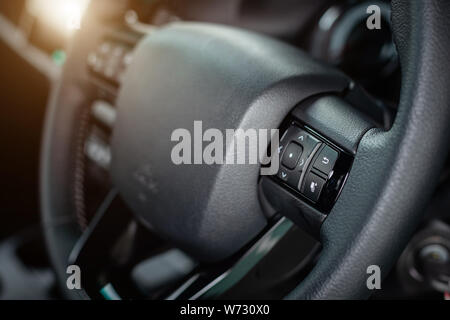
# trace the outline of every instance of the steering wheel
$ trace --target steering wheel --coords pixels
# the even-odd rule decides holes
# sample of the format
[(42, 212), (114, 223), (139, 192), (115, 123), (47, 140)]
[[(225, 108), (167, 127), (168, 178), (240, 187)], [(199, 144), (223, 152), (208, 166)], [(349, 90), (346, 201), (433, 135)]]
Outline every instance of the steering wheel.
[[(251, 259), (271, 249), (272, 245), (294, 223), (318, 238), (322, 246), (320, 257), (309, 274), (288, 294), (287, 299), (367, 299), (372, 292), (366, 286), (368, 265), (377, 265), (385, 277), (420, 222), (423, 209), (432, 193), (447, 154), (449, 144), (450, 102), (448, 55), (450, 51), (450, 3), (445, 0), (410, 1), (394, 0), (392, 4), (392, 25), (402, 71), (401, 97), (394, 123), (388, 129), (366, 116), (371, 99), (345, 75), (312, 59), (304, 52), (268, 37), (229, 27), (198, 23), (176, 23), (144, 33), (133, 45), (133, 58), (120, 85), (116, 102), (117, 114), (113, 127), (111, 177), (113, 187), (86, 228), (81, 228), (76, 214), (77, 188), (80, 172), (77, 166), (86, 106), (97, 93), (84, 66), (88, 55), (110, 31), (102, 25), (106, 19), (89, 19), (76, 37), (60, 82), (51, 99), (46, 120), (42, 152), (41, 185), (42, 216), (48, 251), (62, 287), (66, 288), (67, 265), (78, 264), (82, 271), (83, 290), (64, 290), (72, 298), (97, 297), (99, 283), (114, 259), (120, 267), (130, 266), (153, 251), (162, 238), (205, 264), (225, 264), (228, 271), (210, 283), (198, 283), (196, 278), (174, 291), (168, 298), (205, 298), (218, 296), (221, 291), (216, 284), (226, 278), (252, 269)], [(299, 144), (304, 156), (303, 169), (288, 171), (295, 181), (292, 185), (286, 176), (260, 176), (260, 165), (176, 165), (171, 160), (173, 130), (182, 128), (192, 129), (196, 120), (201, 120), (204, 128), (229, 129), (266, 129), (277, 128), (286, 133), (279, 146), (286, 148), (300, 132), (316, 142), (312, 146)], [(315, 164), (326, 148), (336, 155), (334, 172), (320, 176)], [(315, 188), (308, 191), (310, 175), (316, 173), (324, 184), (320, 197), (314, 199)], [(157, 235), (157, 239), (144, 236), (146, 229)], [(225, 156), (234, 151), (226, 147)]]

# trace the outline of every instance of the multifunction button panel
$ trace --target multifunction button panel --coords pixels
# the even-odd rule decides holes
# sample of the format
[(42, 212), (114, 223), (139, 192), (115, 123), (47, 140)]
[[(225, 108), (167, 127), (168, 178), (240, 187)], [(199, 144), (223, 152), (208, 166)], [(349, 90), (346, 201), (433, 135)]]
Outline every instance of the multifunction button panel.
[(326, 141), (311, 130), (303, 128), (296, 124), (292, 124), (283, 135), (279, 148), (280, 167), (277, 176), (282, 183), (301, 195), (323, 212), (328, 212), (331, 208), (336, 200), (345, 181), (351, 165), (352, 157), (338, 147)]

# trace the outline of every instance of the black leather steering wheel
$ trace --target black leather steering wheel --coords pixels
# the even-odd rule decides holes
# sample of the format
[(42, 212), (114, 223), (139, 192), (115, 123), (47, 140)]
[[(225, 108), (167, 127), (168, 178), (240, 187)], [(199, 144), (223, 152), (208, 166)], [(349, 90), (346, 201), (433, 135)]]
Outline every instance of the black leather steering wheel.
[[(117, 100), (117, 114), (112, 143), (113, 161), (111, 171), (114, 188), (83, 236), (75, 218), (73, 200), (74, 160), (77, 156), (77, 144), (82, 116), (81, 110), (91, 94), (83, 66), (89, 52), (103, 35), (101, 29), (87, 26), (77, 37), (60, 83), (52, 98), (47, 115), (42, 153), (41, 182), (42, 217), (49, 252), (61, 284), (65, 285), (67, 263), (102, 260), (105, 243), (97, 239), (102, 236), (119, 236), (128, 219), (136, 221), (205, 263), (217, 263), (237, 254), (266, 229), (275, 213), (285, 215), (318, 236), (323, 247), (319, 260), (308, 276), (288, 295), (288, 299), (367, 299), (371, 292), (366, 288), (367, 265), (379, 265), (384, 276), (388, 273), (420, 221), (423, 209), (430, 197), (448, 151), (450, 112), (450, 69), (448, 63), (450, 48), (450, 3), (445, 0), (393, 0), (392, 5), (392, 23), (402, 71), (401, 99), (393, 126), (387, 130), (379, 128), (347, 102), (339, 100), (355, 87), (348, 77), (314, 60), (295, 48), (267, 37), (227, 27), (202, 24), (177, 23), (152, 32), (138, 42), (133, 63), (128, 70)], [(191, 128), (196, 119), (209, 128), (278, 128), (291, 115), (354, 159), (345, 184), (336, 202), (326, 214), (270, 179), (260, 178), (258, 166), (176, 166), (170, 160), (171, 145), (170, 136), (175, 128)], [(133, 217), (121, 217), (120, 210), (109, 212), (118, 197), (133, 211)], [(80, 292), (66, 291), (71, 297), (80, 298)], [(321, 103), (304, 103), (318, 97)]]

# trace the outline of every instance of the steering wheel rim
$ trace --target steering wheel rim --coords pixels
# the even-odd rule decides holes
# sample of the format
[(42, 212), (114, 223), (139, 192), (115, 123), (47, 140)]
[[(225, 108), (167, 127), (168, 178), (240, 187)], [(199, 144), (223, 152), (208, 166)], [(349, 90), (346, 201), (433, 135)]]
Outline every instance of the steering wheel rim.
[[(422, 210), (430, 196), (448, 150), (448, 122), (450, 118), (450, 95), (445, 87), (450, 79), (450, 73), (442, 69), (450, 44), (449, 37), (445, 30), (450, 26), (446, 18), (450, 12), (450, 4), (437, 0), (412, 2), (411, 1), (392, 1), (392, 17), (395, 40), (399, 53), (402, 72), (402, 85), (400, 105), (394, 124), (389, 131), (372, 129), (361, 138), (347, 182), (333, 209), (321, 227), (320, 235), (324, 248), (318, 263), (313, 270), (287, 298), (294, 299), (366, 298), (371, 294), (366, 285), (366, 266), (375, 264), (381, 267), (382, 274), (386, 275), (408, 240), (420, 220)], [(49, 106), (43, 143), (41, 177), (41, 195), (43, 222), (49, 252), (61, 283), (65, 283), (66, 276), (65, 267), (70, 252), (80, 232), (77, 228), (71, 205), (72, 189), (63, 186), (71, 186), (72, 181), (68, 173), (72, 172), (71, 159), (74, 153), (73, 134), (76, 130), (80, 117), (78, 106), (83, 103), (85, 98), (83, 86), (66, 80), (55, 91)], [(70, 73), (80, 67), (76, 61), (65, 68), (65, 80), (70, 79)], [(72, 54), (86, 55), (88, 48), (78, 48)], [(79, 298), (79, 292), (65, 290), (72, 297)], [(434, 158), (435, 154), (441, 154), (441, 158)], [(65, 110), (59, 106), (64, 101)]]
[[(309, 276), (289, 297), (294, 298), (368, 298), (371, 292), (362, 284), (367, 277), (366, 269), (360, 266), (379, 265), (384, 275), (388, 273), (420, 221), (424, 207), (431, 196), (448, 151), (449, 96), (444, 84), (449, 78), (449, 74), (439, 66), (445, 65), (445, 54), (448, 50), (448, 35), (441, 31), (449, 24), (445, 17), (450, 11), (450, 6), (443, 1), (392, 1), (392, 19), (395, 41), (399, 54), (402, 73), (401, 97), (397, 115), (393, 126), (387, 133), (375, 129), (367, 133), (360, 142), (351, 175), (336, 207), (338, 214), (331, 214), (321, 229), (326, 254), (324, 259), (335, 262), (336, 266), (333, 271), (320, 262)], [(355, 200), (351, 190), (360, 189), (364, 184), (361, 180), (366, 180), (365, 191), (375, 197), (368, 207), (351, 210)], [(340, 254), (330, 254), (337, 246), (341, 246)], [(342, 242), (352, 241), (355, 245), (351, 247), (345, 246)], [(361, 286), (353, 287), (350, 282), (359, 282)], [(351, 264), (359, 260), (359, 269)], [(434, 158), (435, 154), (443, 154), (439, 159)], [(375, 172), (367, 173), (368, 166)], [(348, 232), (349, 228), (358, 232)], [(380, 153), (386, 158), (381, 160)]]

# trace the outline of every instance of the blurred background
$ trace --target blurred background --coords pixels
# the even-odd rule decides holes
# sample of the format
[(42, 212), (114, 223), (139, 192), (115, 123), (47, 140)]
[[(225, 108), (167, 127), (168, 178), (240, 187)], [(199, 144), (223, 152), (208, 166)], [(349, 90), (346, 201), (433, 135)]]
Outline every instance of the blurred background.
[[(101, 15), (110, 29), (138, 33), (139, 28), (158, 27), (174, 21), (195, 21), (219, 23), (247, 29), (273, 36), (309, 52), (313, 56), (344, 71), (351, 76), (378, 100), (387, 126), (395, 114), (400, 92), (400, 68), (392, 39), (389, 17), (389, 1), (316, 0), (59, 0), (2, 0), (0, 5), (0, 143), (2, 150), (0, 159), (0, 215), (0, 299), (61, 299), (46, 252), (40, 226), (39, 197), (39, 167), (40, 145), (46, 106), (53, 89), (57, 86), (74, 36), (93, 2), (100, 3)], [(439, 275), (427, 262), (430, 257), (450, 261), (450, 249), (441, 243), (449, 242), (450, 166), (441, 175), (441, 182), (422, 225), (385, 284), (381, 298), (438, 298), (443, 296), (432, 284)], [(378, 32), (369, 32), (365, 25), (367, 16), (364, 9), (369, 4), (378, 4), (383, 10), (383, 28)], [(95, 74), (107, 82), (107, 71), (99, 67)], [(117, 88), (118, 82), (108, 82)], [(97, 159), (91, 159), (94, 167)], [(418, 270), (428, 274), (416, 274)]]
[(73, 34), (79, 27), (90, 0), (9, 0), (0, 2), (0, 61), (1, 66), (0, 79), (0, 142), (2, 149), (0, 168), (1, 187), (0, 194), (0, 209), (2, 220), (0, 227), (0, 240), (3, 244), (0, 248), (0, 299), (42, 299), (59, 297), (54, 285), (53, 275), (48, 262), (39, 225), (38, 181), (39, 153), (45, 109), (52, 87), (57, 84), (66, 58), (66, 49)]
[(0, 170), (3, 183), (7, 182), (7, 191), (1, 193), (2, 210), (9, 212), (9, 222), (0, 233), (2, 237), (8, 236), (19, 228), (27, 226), (30, 221), (38, 222), (37, 207), (38, 158), (42, 123), (46, 104), (52, 85), (58, 81), (66, 56), (66, 48), (72, 34), (80, 25), (81, 18), (88, 4), (88, 0), (16, 0), (14, 1), (1, 1), (0, 6), (0, 56), (2, 65), (0, 95), (2, 107), (0, 140), (4, 151)]

